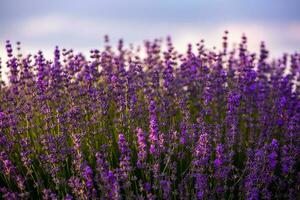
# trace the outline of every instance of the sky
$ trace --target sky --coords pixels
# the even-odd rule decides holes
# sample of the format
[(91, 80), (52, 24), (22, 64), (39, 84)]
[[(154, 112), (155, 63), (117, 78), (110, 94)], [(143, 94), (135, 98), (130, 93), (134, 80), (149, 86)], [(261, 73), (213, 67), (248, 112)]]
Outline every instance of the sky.
[(17, 40), (22, 42), (22, 52), (27, 53), (34, 53), (41, 49), (51, 58), (55, 45), (67, 48), (72, 48), (76, 51), (87, 53), (91, 49), (103, 47), (103, 36), (108, 33), (113, 45), (121, 37), (126, 43), (142, 44), (145, 39), (164, 38), (169, 35), (173, 37), (174, 45), (180, 50), (185, 51), (188, 42), (194, 44), (203, 39), (208, 47), (220, 47), (224, 30), (229, 30), (229, 44), (238, 43), (243, 33), (247, 34), (250, 50), (257, 51), (261, 41), (265, 41), (267, 46), (271, 51), (271, 56), (280, 56), (283, 52), (292, 53), (300, 50), (300, 0), (294, 0), (118, 0), (0, 0), (0, 57), (5, 58), (5, 40), (11, 40), (14, 44)]

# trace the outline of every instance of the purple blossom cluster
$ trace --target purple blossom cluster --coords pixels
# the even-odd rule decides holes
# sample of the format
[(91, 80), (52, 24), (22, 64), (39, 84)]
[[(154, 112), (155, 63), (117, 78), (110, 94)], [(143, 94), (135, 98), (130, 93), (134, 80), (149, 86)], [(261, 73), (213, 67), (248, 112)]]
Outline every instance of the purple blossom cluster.
[[(181, 53), (174, 48), (170, 36), (166, 41), (160, 40), (146, 41), (143, 48), (131, 46), (126, 48), (121, 39), (116, 49), (111, 46), (106, 35), (104, 49), (91, 49), (89, 58), (70, 49), (55, 48), (53, 59), (46, 59), (42, 51), (34, 55), (22, 55), (19, 41), (15, 50), (10, 41), (6, 42), (8, 60), (5, 65), (9, 71), (7, 75), (8, 81), (3, 81), (5, 75), (1, 71), (0, 61), (0, 198), (9, 200), (20, 199), (70, 200), (77, 199), (233, 199), (300, 199), (300, 53), (284, 54), (276, 59), (270, 59), (266, 46), (262, 42), (259, 53), (253, 53), (247, 49), (247, 39), (244, 35), (238, 48), (228, 48), (226, 31), (223, 38), (223, 48), (210, 50), (205, 47), (203, 39), (196, 46), (188, 45), (186, 53)], [(141, 56), (144, 50), (146, 56)]]

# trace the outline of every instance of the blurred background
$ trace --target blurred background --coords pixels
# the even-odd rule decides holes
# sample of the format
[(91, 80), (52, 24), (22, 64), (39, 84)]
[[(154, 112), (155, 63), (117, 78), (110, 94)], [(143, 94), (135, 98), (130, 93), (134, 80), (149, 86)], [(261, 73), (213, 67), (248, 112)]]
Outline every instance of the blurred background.
[(143, 44), (144, 39), (164, 38), (168, 35), (172, 36), (175, 46), (181, 51), (185, 51), (188, 41), (194, 44), (204, 38), (207, 47), (220, 47), (224, 30), (229, 30), (229, 44), (238, 43), (243, 33), (247, 34), (250, 50), (257, 51), (261, 41), (265, 41), (267, 48), (271, 50), (271, 57), (279, 56), (284, 52), (292, 53), (300, 50), (300, 0), (294, 0), (176, 0), (76, 0), (0, 0), (0, 57), (5, 58), (5, 41), (9, 39), (14, 43), (18, 41), (22, 41), (22, 53), (35, 53), (39, 50), (43, 50), (47, 57), (52, 58), (52, 53), (56, 45), (62, 47), (69, 48), (86, 53), (93, 48), (101, 48), (104, 42), (103, 37), (106, 33), (110, 36), (112, 45), (122, 37), (126, 44), (132, 43), (137, 44)]

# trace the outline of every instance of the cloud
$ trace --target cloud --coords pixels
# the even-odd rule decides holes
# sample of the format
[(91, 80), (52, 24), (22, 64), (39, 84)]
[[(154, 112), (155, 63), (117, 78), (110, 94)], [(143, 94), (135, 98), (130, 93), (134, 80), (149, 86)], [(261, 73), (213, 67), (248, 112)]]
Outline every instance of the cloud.
[[(220, 48), (222, 43), (222, 35), (224, 30), (229, 30), (229, 44), (238, 43), (243, 33), (247, 35), (249, 43), (248, 44), (250, 50), (257, 51), (261, 41), (265, 41), (273, 56), (281, 55), (282, 52), (292, 52), (299, 49), (300, 43), (300, 22), (282, 23), (265, 23), (252, 21), (224, 23), (197, 24), (193, 23), (172, 21), (168, 22), (164, 21), (160, 22), (144, 22), (140, 20), (117, 19), (105, 18), (98, 20), (91, 18), (78, 17), (60, 14), (51, 14), (31, 17), (14, 24), (6, 29), (6, 35), (0, 35), (0, 41), (5, 41), (6, 37), (15, 40), (21, 40), (23, 43), (23, 49), (29, 52), (28, 50), (35, 52), (41, 49), (46, 51), (50, 56), (55, 45), (59, 45), (68, 48), (74, 48), (75, 50), (87, 52), (92, 48), (100, 48), (102, 44), (102, 38), (104, 34), (109, 34), (112, 38), (113, 44), (120, 38), (124, 38), (126, 43), (142, 44), (144, 39), (150, 39), (172, 35), (175, 47), (182, 51), (186, 51), (186, 47), (189, 42), (194, 44), (204, 38), (209, 48), (215, 46)], [(0, 53), (3, 57), (3, 49)]]
[(243, 34), (247, 35), (248, 43), (248, 48), (252, 51), (258, 52), (259, 50), (260, 44), (263, 40), (265, 42), (267, 47), (270, 51), (272, 57), (280, 56), (284, 52), (291, 53), (295, 51), (299, 51), (300, 41), (300, 23), (287, 23), (283, 24), (279, 23), (270, 23), (248, 22), (235, 22), (233, 23), (210, 25), (203, 26), (200, 28), (187, 27), (186, 29), (181, 29), (174, 34), (175, 38), (175, 44), (179, 45), (180, 49), (185, 48), (188, 42), (197, 43), (200, 39), (204, 39), (206, 44), (211, 48), (214, 46), (221, 49), (222, 43), (222, 35), (225, 29), (229, 31), (229, 42), (230, 46), (239, 43)]

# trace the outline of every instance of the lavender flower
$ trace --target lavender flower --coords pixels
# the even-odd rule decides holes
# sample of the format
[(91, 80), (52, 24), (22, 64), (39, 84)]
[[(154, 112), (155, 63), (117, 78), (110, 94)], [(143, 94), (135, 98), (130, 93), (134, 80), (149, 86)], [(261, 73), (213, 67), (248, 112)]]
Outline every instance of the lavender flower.
[(156, 105), (154, 100), (151, 100), (150, 103), (149, 107), (150, 117), (150, 133), (149, 137), (150, 143), (150, 153), (154, 155), (157, 155), (158, 151), (157, 147), (158, 139), (158, 127), (156, 113)]
[(119, 135), (119, 139), (118, 143), (121, 154), (120, 163), (120, 167), (119, 178), (122, 183), (124, 188), (126, 188), (130, 187), (130, 184), (129, 177), (132, 169), (130, 161), (130, 150), (123, 134), (121, 132)]
[(147, 155), (147, 145), (145, 135), (142, 129), (140, 128), (138, 128), (137, 130), (137, 134), (138, 150), (138, 154), (137, 167), (141, 168), (146, 167), (144, 166), (146, 161)]
[[(244, 34), (238, 47), (230, 48), (229, 35), (225, 30), (221, 49), (208, 49), (202, 40), (194, 46), (188, 43), (186, 52), (177, 51), (170, 37), (145, 41), (144, 46), (137, 47), (133, 45), (127, 47), (121, 39), (115, 48), (110, 45), (106, 35), (104, 48), (92, 49), (88, 55), (56, 46), (52, 58), (48, 59), (42, 51), (26, 55), (21, 53), (21, 43), (17, 41), (16, 52), (9, 40), (5, 45), (8, 58), (7, 63), (0, 62), (0, 199), (145, 199), (299, 199), (300, 133), (300, 53), (285, 54), (271, 61), (266, 44), (262, 41), (258, 55), (248, 49), (247, 38)], [(9, 73), (3, 73), (5, 68)], [(163, 47), (166, 40), (166, 49)]]
[(206, 171), (209, 163), (210, 151), (210, 149), (208, 141), (208, 134), (204, 133), (205, 134), (200, 135), (199, 140), (196, 147), (195, 148), (195, 158), (193, 162), (193, 166), (195, 173), (194, 171), (195, 183), (196, 195), (197, 199), (204, 199), (206, 196), (208, 192), (208, 176), (206, 175)]

